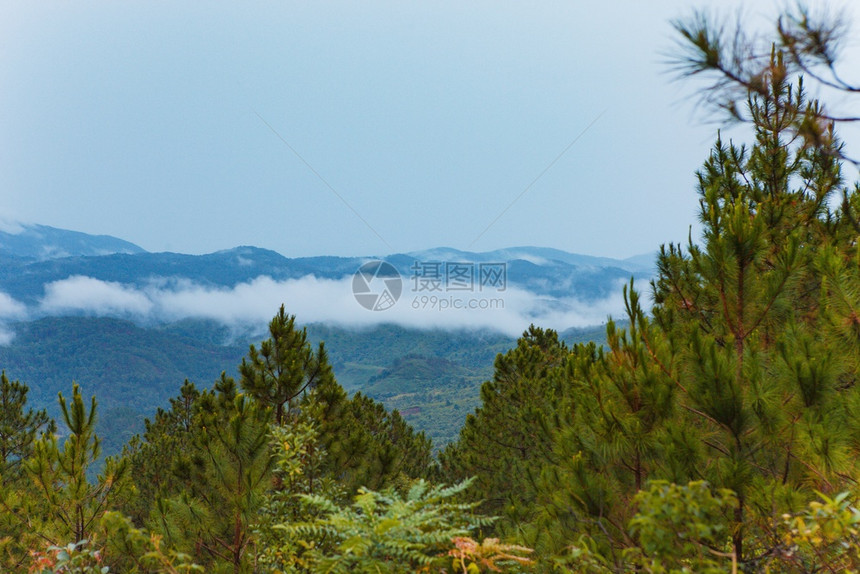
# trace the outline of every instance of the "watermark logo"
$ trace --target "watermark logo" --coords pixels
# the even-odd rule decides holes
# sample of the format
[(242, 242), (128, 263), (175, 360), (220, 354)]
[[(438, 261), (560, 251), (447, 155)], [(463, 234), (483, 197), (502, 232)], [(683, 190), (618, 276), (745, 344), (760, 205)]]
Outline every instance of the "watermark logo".
[[(411, 267), (410, 283), (412, 294), (411, 309), (444, 310), (473, 310), (504, 309), (504, 299), (486, 299), (487, 292), (501, 293), (507, 290), (507, 263), (484, 263), (429, 261), (415, 261)], [(354, 273), (352, 286), (353, 294), (358, 303), (368, 310), (382, 311), (392, 308), (401, 297), (404, 287), (401, 275), (394, 266), (384, 261), (376, 260), (364, 264)], [(467, 293), (481, 293), (479, 297), (462, 297)]]
[(400, 274), (394, 266), (384, 261), (375, 260), (364, 264), (354, 273), (352, 284), (353, 295), (358, 303), (363, 307), (372, 311), (384, 311), (394, 306), (401, 295), (403, 284)]
[(507, 281), (506, 263), (480, 263), (432, 261), (428, 262), (416, 261), (411, 267), (412, 290), (416, 293), (449, 292), (471, 292), (492, 290), (498, 292), (506, 291)]

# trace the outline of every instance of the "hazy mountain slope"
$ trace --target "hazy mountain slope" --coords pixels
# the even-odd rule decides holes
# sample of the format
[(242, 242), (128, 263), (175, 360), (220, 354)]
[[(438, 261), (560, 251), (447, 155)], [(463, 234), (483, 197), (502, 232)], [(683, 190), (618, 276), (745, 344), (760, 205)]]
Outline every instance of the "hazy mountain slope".
[[(0, 366), (10, 378), (22, 380), (31, 387), (30, 402), (37, 408), (47, 407), (54, 417), (59, 416), (56, 400), (57, 392), (70, 393), (73, 380), (80, 384), (86, 396), (95, 394), (99, 401), (107, 451), (120, 447), (131, 434), (141, 431), (143, 416), (150, 416), (158, 406), (164, 406), (187, 378), (206, 388), (224, 371), (233, 377), (250, 344), (262, 337), (233, 340), (229, 329), (213, 321), (188, 320), (160, 327), (143, 328), (123, 319), (80, 317), (53, 317), (15, 325), (17, 336), (9, 346), (0, 347)], [(515, 339), (499, 334), (476, 331), (427, 331), (384, 325), (361, 331), (321, 325), (309, 325), (309, 335), (314, 343), (325, 340), (337, 379), (349, 390), (361, 391), (402, 412), (407, 420), (441, 444), (455, 438), (466, 415), (477, 406), (480, 383), (492, 376), (495, 357), (515, 345)], [(563, 336), (570, 341), (602, 337), (600, 329), (567, 332)]]
[(144, 253), (143, 249), (135, 244), (108, 235), (93, 235), (41, 225), (21, 224), (6, 225), (0, 230), (0, 254), (40, 260), (73, 256), (98, 256), (116, 253)]
[(635, 273), (647, 270), (650, 265), (651, 255), (636, 256), (622, 260), (571, 253), (557, 249), (531, 246), (523, 246), (478, 253), (443, 247), (408, 253), (409, 256), (422, 260), (495, 262), (502, 261), (524, 261), (537, 265), (544, 265), (552, 263), (562, 263), (582, 268), (595, 267), (613, 267)]
[(218, 345), (157, 328), (142, 328), (129, 321), (110, 318), (72, 317), (52, 317), (15, 325), (16, 337), (11, 345), (0, 348), (0, 363), (9, 377), (25, 381), (31, 387), (30, 400), (54, 410), (58, 391), (69, 392), (73, 381), (79, 382), (86, 395), (95, 394), (104, 408), (124, 406), (147, 413), (164, 403), (166, 397), (173, 396), (186, 377), (209, 385), (224, 369), (233, 372), (246, 349), (245, 345)]
[[(0, 290), (29, 306), (36, 305), (45, 292), (45, 285), (74, 276), (82, 276), (142, 288), (154, 285), (179, 285), (182, 281), (208, 287), (232, 287), (264, 276), (280, 281), (311, 276), (327, 279), (351, 277), (361, 265), (375, 257), (315, 257), (287, 258), (273, 251), (248, 246), (202, 255), (145, 252), (139, 247), (114, 237), (96, 236), (42, 226), (24, 226), (16, 233), (0, 231)], [(619, 260), (568, 253), (553, 249), (533, 247), (517, 247), (483, 253), (477, 253), (441, 248), (406, 254), (394, 254), (383, 258), (398, 269), (408, 290), (416, 277), (415, 263), (426, 262), (506, 263), (506, 287), (515, 287), (553, 298), (573, 297), (587, 301), (606, 297), (631, 277), (648, 279), (651, 269), (642, 265), (640, 259)]]

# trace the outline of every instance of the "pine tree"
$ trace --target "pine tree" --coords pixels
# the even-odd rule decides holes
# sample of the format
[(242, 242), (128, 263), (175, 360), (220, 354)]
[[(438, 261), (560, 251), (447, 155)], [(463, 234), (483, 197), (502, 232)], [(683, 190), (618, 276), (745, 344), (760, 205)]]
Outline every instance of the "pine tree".
[[(727, 120), (746, 122), (756, 127), (761, 123), (747, 103), (752, 95), (761, 103), (777, 109), (780, 114), (791, 120), (785, 127), (785, 134), (802, 139), (805, 146), (813, 147), (860, 167), (859, 158), (846, 156), (842, 147), (831, 147), (829, 133), (833, 126), (854, 123), (860, 120), (847, 103), (860, 92), (857, 78), (845, 74), (845, 60), (842, 52), (849, 27), (850, 16), (840, 11), (833, 11), (823, 2), (815, 9), (802, 0), (791, 7), (786, 7), (776, 19), (776, 34), (767, 34), (742, 24), (745, 18), (738, 18), (734, 25), (720, 21), (718, 14), (694, 13), (692, 17), (673, 21), (678, 47), (671, 61), (679, 79), (694, 77), (705, 78), (707, 82), (699, 85), (698, 93), (701, 103), (723, 115)], [(795, 84), (805, 81), (814, 92), (842, 96), (831, 98), (832, 108), (820, 102), (807, 103), (780, 97), (771, 90), (774, 81)]]
[[(840, 191), (841, 177), (837, 155), (821, 148), (794, 144), (789, 129), (808, 105), (801, 86), (789, 86), (783, 73), (774, 73), (769, 84), (770, 98), (752, 97), (748, 105), (755, 120), (755, 144), (749, 149), (719, 140), (699, 176), (703, 245), (690, 244), (685, 255), (680, 249), (664, 250), (658, 262), (660, 272), (655, 285), (655, 321), (674, 342), (677, 368), (673, 375), (681, 392), (681, 403), (707, 450), (700, 471), (713, 485), (733, 489), (738, 499), (732, 515), (733, 548), (739, 562), (761, 550), (761, 541), (780, 512), (797, 509), (814, 490), (830, 491), (842, 482), (840, 475), (854, 470), (846, 434), (856, 426), (845, 407), (854, 401), (854, 388), (839, 388), (844, 371), (821, 335), (820, 309), (821, 281), (814, 264), (831, 240), (836, 215), (829, 210), (829, 198)], [(781, 70), (782, 62), (775, 55), (772, 69)], [(830, 147), (840, 147), (831, 133)], [(745, 548), (745, 538), (752, 539), (751, 548)]]
[(334, 377), (324, 344), (320, 344), (316, 352), (312, 351), (305, 328), (299, 329), (295, 323), (295, 316), (288, 316), (282, 306), (269, 324), (269, 338), (261, 343), (259, 351), (254, 345), (240, 367), (241, 387), (262, 404), (272, 408), (274, 424), (280, 426), (302, 421), (317, 428), (319, 446), (327, 453), (322, 468), (323, 476), (337, 477), (347, 493), (352, 494), (361, 486), (384, 488), (403, 475), (412, 478), (426, 475), (431, 462), (431, 444), (422, 433), (415, 433), (397, 413), (388, 413), (382, 405), (359, 393), (350, 399)]
[(275, 423), (281, 426), (292, 415), (302, 395), (313, 388), (327, 363), (324, 345), (320, 344), (317, 353), (313, 352), (307, 338), (306, 328), (297, 329), (294, 315), (287, 316), (283, 304), (269, 325), (269, 338), (261, 343), (259, 350), (251, 344), (247, 359), (243, 359), (239, 369), (241, 377), (241, 387), (258, 401), (272, 409)]
[(103, 470), (94, 483), (88, 479), (88, 470), (100, 457), (100, 442), (94, 432), (96, 416), (96, 399), (92, 398), (89, 410), (85, 406), (79, 387), (74, 384), (71, 402), (59, 393), (59, 405), (69, 434), (61, 447), (57, 436), (43, 435), (34, 445), (32, 456), (24, 461), (23, 466), (33, 484), (30, 503), (24, 510), (27, 514), (21, 518), (27, 520), (36, 536), (51, 541), (56, 545), (71, 542), (76, 543), (87, 538), (97, 522), (128, 491), (128, 467), (125, 461), (106, 458)]
[(481, 390), (482, 405), (466, 418), (458, 441), (447, 447), (440, 457), (443, 471), (449, 480), (460, 480), (473, 476), (477, 479), (468, 493), (477, 500), (483, 500), (481, 507), (482, 512), (503, 517), (502, 525), (514, 526), (520, 524), (530, 513), (534, 502), (532, 484), (540, 469), (540, 465), (551, 458), (551, 423), (566, 392), (564, 370), (569, 351), (556, 332), (531, 326), (518, 341), (516, 348), (496, 358), (493, 380), (483, 383)]
[(25, 410), (29, 388), (18, 381), (9, 381), (4, 370), (0, 375), (0, 484), (5, 484), (18, 475), (21, 462), (32, 453), (34, 443), (40, 431), (49, 434), (55, 432), (55, 422), (50, 419), (45, 410), (35, 411), (29, 409)]
[(199, 561), (215, 569), (226, 569), (236, 573), (247, 571), (254, 557), (248, 551), (253, 540), (252, 530), (264, 500), (264, 495), (271, 485), (272, 458), (268, 449), (270, 411), (246, 395), (235, 393), (235, 383), (223, 375), (214, 392), (207, 392), (201, 400), (210, 406), (212, 410), (204, 410), (201, 419), (202, 428), (194, 444), (203, 458), (201, 472), (194, 475), (194, 484), (173, 497), (158, 499), (155, 518), (158, 528), (169, 542), (186, 552), (195, 554)]
[(432, 470), (432, 443), (424, 434), (415, 432), (396, 411), (388, 412), (383, 405), (360, 393), (350, 398), (337, 382), (327, 363), (317, 386), (302, 402), (302, 413), (298, 420), (317, 428), (319, 446), (326, 453), (321, 466), (322, 476), (337, 479), (346, 495), (353, 495), (359, 487), (384, 488), (402, 479), (426, 477)]
[(689, 445), (673, 440), (681, 434), (673, 425), (676, 416), (674, 386), (651, 355), (644, 341), (655, 346), (660, 336), (644, 312), (632, 283), (624, 290), (628, 327), (621, 330), (613, 320), (607, 324), (607, 344), (601, 349), (593, 343), (575, 345), (560, 380), (566, 389), (550, 431), (552, 450), (549, 457), (538, 462), (539, 475), (532, 485), (535, 500), (531, 514), (524, 519), (521, 528), (521, 541), (544, 553), (560, 553), (575, 537), (586, 533), (599, 540), (601, 549), (610, 556), (630, 542), (627, 524), (635, 511), (634, 497), (655, 475), (684, 481), (693, 472), (691, 457), (680, 447)]
[(197, 437), (202, 429), (200, 406), (201, 393), (193, 382), (186, 380), (180, 389), (179, 396), (169, 399), (170, 410), (159, 408), (152, 419), (145, 419), (145, 430), (142, 436), (136, 436), (124, 447), (123, 454), (132, 470), (131, 477), (136, 487), (136, 495), (123, 503), (122, 510), (140, 526), (150, 523), (150, 514), (156, 506), (158, 497), (170, 497), (186, 489), (191, 489), (202, 472), (205, 460), (196, 448)]
[(717, 527), (730, 534), (728, 547), (712, 549), (746, 568), (755, 568), (780, 546), (781, 515), (801, 511), (816, 494), (842, 491), (855, 480), (860, 439), (860, 393), (856, 386), (860, 340), (860, 276), (856, 240), (858, 229), (849, 209), (832, 209), (834, 196), (853, 207), (859, 200), (842, 182), (838, 140), (831, 130), (815, 146), (793, 136), (798, 117), (817, 104), (808, 102), (801, 86), (788, 83), (778, 53), (773, 56), (767, 99), (753, 94), (748, 102), (756, 136), (749, 147), (719, 140), (698, 176), (702, 241), (662, 247), (653, 287), (654, 305), (649, 317), (632, 287), (626, 291), (628, 325), (624, 330), (609, 322), (605, 348), (580, 344), (553, 363), (522, 340), (515, 351), (497, 362), (496, 378), (482, 390), (482, 407), (468, 419), (459, 443), (444, 453), (443, 462), (456, 471), (476, 473), (479, 492), (519, 529), (520, 540), (553, 554), (583, 534), (611, 567), (624, 572), (629, 549), (638, 547), (646, 533), (629, 528), (637, 509), (636, 491), (659, 479), (685, 484), (694, 479), (728, 492)]
[(31, 456), (38, 434), (52, 435), (57, 427), (44, 410), (36, 411), (26, 409), (28, 386), (17, 381), (9, 381), (4, 371), (0, 375), (0, 569), (6, 568), (13, 570), (19, 568), (26, 557), (32, 528), (26, 523), (27, 508), (33, 497), (22, 465)]

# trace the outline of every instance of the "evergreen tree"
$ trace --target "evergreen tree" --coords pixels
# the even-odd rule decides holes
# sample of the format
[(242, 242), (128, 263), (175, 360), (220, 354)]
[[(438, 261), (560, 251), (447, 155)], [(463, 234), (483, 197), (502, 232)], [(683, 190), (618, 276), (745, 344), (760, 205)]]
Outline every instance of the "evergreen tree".
[(32, 455), (22, 463), (33, 487), (26, 491), (27, 498), (15, 512), (15, 517), (27, 525), (27, 535), (31, 542), (37, 540), (49, 541), (55, 545), (79, 542), (88, 538), (101, 517), (126, 495), (129, 488), (127, 463), (108, 457), (105, 462), (103, 470), (93, 483), (88, 478), (88, 471), (100, 456), (99, 440), (94, 431), (96, 412), (96, 399), (92, 398), (89, 410), (85, 406), (79, 387), (74, 384), (71, 402), (59, 393), (59, 404), (69, 434), (61, 446), (57, 437), (45, 434), (35, 442)]
[(360, 393), (350, 399), (331, 373), (327, 365), (317, 387), (302, 403), (302, 414), (298, 419), (316, 426), (319, 445), (326, 453), (321, 468), (323, 475), (336, 479), (343, 486), (345, 494), (354, 494), (359, 487), (384, 488), (404, 478), (418, 478), (427, 476), (432, 470), (432, 443), (423, 433), (416, 433), (396, 411), (388, 412), (383, 405)]
[[(750, 96), (776, 109), (791, 121), (785, 127), (787, 134), (801, 138), (806, 146), (815, 147), (860, 167), (859, 158), (846, 156), (842, 147), (831, 147), (829, 133), (833, 125), (850, 124), (860, 120), (847, 103), (860, 92), (857, 80), (845, 74), (842, 50), (849, 27), (850, 17), (844, 13), (831, 11), (824, 3), (813, 9), (805, 2), (798, 2), (795, 6), (784, 9), (776, 20), (776, 33), (771, 35), (741, 25), (742, 17), (733, 25), (720, 21), (717, 14), (694, 13), (692, 17), (673, 22), (677, 35), (678, 48), (672, 62), (679, 79), (702, 77), (708, 80), (699, 89), (700, 102), (721, 113), (729, 120), (759, 125), (759, 120), (747, 103)], [(819, 102), (807, 103), (779, 97), (771, 89), (774, 81), (801, 85), (805, 81), (815, 93), (824, 92), (843, 96), (831, 100), (835, 107), (830, 108)]]
[(54, 434), (56, 427), (54, 421), (50, 419), (45, 410), (35, 411), (29, 408), (25, 411), (29, 389), (26, 385), (17, 381), (9, 381), (4, 370), (0, 374), (0, 484), (6, 484), (19, 474), (20, 463), (32, 453), (34, 443), (39, 432)]
[(137, 495), (124, 502), (122, 510), (139, 525), (148, 524), (150, 515), (159, 497), (170, 497), (186, 489), (191, 489), (202, 472), (204, 461), (202, 454), (197, 450), (195, 440), (202, 429), (201, 414), (199, 406), (201, 394), (194, 383), (186, 380), (180, 389), (179, 396), (169, 399), (170, 410), (159, 408), (152, 420), (145, 419), (145, 430), (142, 436), (135, 436), (124, 449), (123, 454), (133, 471), (131, 477), (137, 489)]
[[(540, 492), (545, 529), (562, 525), (588, 533), (619, 571), (625, 571), (623, 549), (636, 544), (642, 530), (630, 534), (628, 523), (637, 506), (632, 496), (643, 484), (637, 477), (685, 482), (702, 478), (712, 487), (732, 491), (731, 508), (724, 507), (722, 522), (732, 541), (726, 551), (743, 567), (754, 568), (781, 543), (778, 528), (782, 514), (799, 511), (818, 491), (829, 492), (846, 487), (856, 474), (857, 420), (856, 360), (841, 358), (856, 356), (857, 338), (852, 335), (850, 309), (857, 286), (853, 241), (846, 243), (845, 213), (830, 210), (830, 197), (841, 192), (850, 201), (856, 201), (842, 185), (835, 135), (829, 134), (831, 150), (805, 145), (792, 136), (797, 117), (810, 105), (799, 87), (788, 84), (785, 73), (774, 73), (769, 82), (770, 97), (752, 96), (748, 103), (755, 125), (755, 143), (749, 148), (718, 140), (698, 177), (703, 238), (700, 245), (691, 240), (686, 249), (671, 245), (660, 250), (651, 320), (634, 306), (628, 309), (630, 324), (619, 347), (613, 325), (609, 326), (609, 351), (598, 363), (600, 369), (572, 372), (569, 383), (579, 389), (571, 423), (554, 434), (558, 467), (545, 470)], [(645, 407), (646, 418), (630, 417), (637, 401)], [(589, 380), (626, 383), (594, 386)], [(772, 68), (779, 71), (781, 63), (775, 55)], [(621, 363), (611, 357), (636, 359)]]
[(534, 490), (534, 505), (520, 526), (521, 540), (545, 554), (560, 553), (577, 535), (588, 534), (599, 540), (601, 550), (611, 556), (630, 541), (627, 524), (635, 511), (634, 496), (655, 476), (669, 476), (682, 482), (694, 472), (688, 450), (696, 450), (681, 438), (684, 432), (675, 426), (674, 386), (651, 356), (645, 341), (654, 345), (660, 337), (645, 314), (632, 284), (624, 291), (629, 327), (620, 330), (613, 320), (607, 324), (607, 346), (599, 349), (594, 343), (575, 345), (566, 364), (560, 384), (567, 388), (551, 430), (552, 452), (546, 459), (537, 462), (539, 477), (529, 487)]
[(204, 460), (201, 474), (195, 476), (194, 486), (170, 498), (157, 501), (157, 525), (169, 542), (189, 554), (193, 554), (213, 571), (231, 571), (235, 573), (248, 571), (254, 557), (248, 551), (253, 539), (252, 529), (263, 503), (265, 493), (271, 486), (272, 459), (268, 447), (268, 435), (271, 412), (244, 394), (234, 394), (235, 386), (229, 378), (223, 376), (217, 390), (204, 396), (214, 409), (204, 412), (201, 431), (196, 438), (196, 445)]
[(469, 494), (482, 501), (481, 510), (486, 513), (503, 517), (503, 524), (515, 526), (532, 510), (534, 490), (530, 487), (543, 461), (549, 460), (551, 448), (550, 422), (558, 413), (559, 406), (566, 392), (563, 373), (569, 351), (564, 343), (559, 340), (556, 332), (531, 326), (518, 341), (516, 348), (496, 358), (493, 380), (484, 383), (481, 388), (482, 405), (468, 416), (457, 442), (448, 446), (441, 456), (442, 469), (449, 480), (460, 480), (474, 476), (476, 481)]
[[(807, 101), (801, 85), (791, 85), (778, 54), (772, 56), (767, 98), (752, 94), (747, 105), (756, 129), (751, 147), (718, 140), (698, 177), (703, 240), (661, 248), (651, 317), (642, 309), (632, 285), (625, 293), (628, 325), (624, 330), (609, 322), (605, 349), (583, 344), (559, 353), (541, 352), (524, 336), (516, 350), (498, 360), (496, 377), (482, 389), (482, 406), (467, 420), (459, 442), (445, 452), (442, 462), (455, 472), (477, 474), (478, 491), (519, 531), (520, 540), (547, 553), (557, 553), (578, 536), (587, 535), (608, 566), (624, 572), (630, 552), (653, 533), (629, 528), (649, 481), (663, 479), (679, 483), (698, 480), (733, 495), (721, 499), (716, 527), (731, 537), (727, 547), (712, 549), (747, 569), (755, 569), (781, 545), (781, 516), (801, 511), (816, 492), (836, 493), (854, 482), (860, 434), (860, 393), (857, 389), (860, 287), (856, 241), (858, 228), (845, 204), (854, 206), (859, 199), (843, 184), (836, 135), (830, 130), (813, 146), (794, 136), (798, 118), (817, 104)], [(833, 196), (844, 197), (842, 208), (833, 210)]]
[(38, 433), (52, 435), (57, 427), (44, 410), (36, 411), (26, 408), (28, 389), (26, 385), (17, 381), (9, 381), (4, 371), (0, 375), (0, 569), (5, 567), (11, 570), (19, 568), (27, 555), (27, 542), (30, 538), (30, 529), (25, 520), (27, 503), (34, 497), (29, 492), (30, 485), (21, 465), (32, 455)]
[(242, 388), (262, 404), (272, 409), (275, 423), (280, 426), (293, 414), (303, 393), (312, 389), (318, 380), (319, 375), (327, 368), (327, 357), (322, 342), (315, 354), (307, 339), (307, 332), (305, 328), (298, 330), (295, 325), (295, 315), (286, 316), (283, 304), (280, 309), (269, 325), (269, 338), (261, 343), (259, 350), (252, 344), (248, 356), (239, 367)]
[[(674, 343), (676, 369), (672, 374), (681, 393), (681, 403), (707, 451), (700, 463), (701, 475), (716, 486), (732, 489), (738, 498), (732, 517), (733, 549), (739, 562), (758, 553), (779, 513), (797, 509), (816, 490), (829, 491), (843, 483), (840, 477), (854, 472), (852, 445), (845, 439), (856, 434), (855, 418), (845, 407), (856, 403), (855, 388), (838, 382), (854, 376), (840, 364), (822, 334), (826, 327), (821, 321), (821, 280), (814, 263), (833, 242), (836, 215), (829, 210), (828, 199), (841, 190), (841, 176), (836, 154), (822, 148), (792, 144), (791, 127), (808, 106), (801, 88), (788, 85), (784, 73), (774, 73), (768, 85), (770, 98), (751, 97), (750, 113), (755, 119), (755, 144), (749, 149), (718, 141), (699, 178), (703, 245), (690, 244), (685, 255), (680, 249), (664, 250), (658, 261), (659, 275), (655, 285), (654, 320)], [(830, 150), (840, 147), (831, 133)], [(782, 64), (776, 57), (771, 64), (778, 71)]]
[(403, 475), (413, 479), (427, 474), (431, 461), (431, 443), (422, 433), (415, 433), (397, 413), (388, 413), (382, 405), (359, 393), (351, 399), (336, 381), (323, 343), (314, 353), (307, 339), (306, 329), (297, 329), (294, 316), (288, 316), (282, 306), (269, 325), (269, 338), (261, 343), (259, 351), (254, 345), (240, 367), (241, 387), (262, 404), (272, 408), (274, 423), (280, 426), (302, 421), (315, 427), (319, 444), (327, 455), (321, 469), (324, 476), (335, 477), (344, 487), (346, 493), (352, 494), (361, 486), (384, 488)]

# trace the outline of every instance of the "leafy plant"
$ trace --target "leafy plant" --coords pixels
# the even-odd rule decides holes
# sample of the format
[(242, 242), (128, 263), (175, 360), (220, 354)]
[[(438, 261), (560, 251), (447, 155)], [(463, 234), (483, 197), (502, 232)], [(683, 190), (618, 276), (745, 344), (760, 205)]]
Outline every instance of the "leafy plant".
[(314, 495), (303, 495), (302, 500), (320, 516), (308, 521), (281, 525), (277, 527), (298, 546), (305, 549), (298, 564), (313, 573), (367, 573), (439, 570), (449, 561), (448, 553), (453, 539), (467, 536), (488, 523), (488, 519), (472, 514), (475, 504), (457, 502), (456, 497), (469, 487), (470, 480), (451, 486), (432, 486), (423, 479), (413, 483), (404, 496), (391, 489), (377, 492), (361, 489), (349, 506), (341, 507), (325, 497)]

